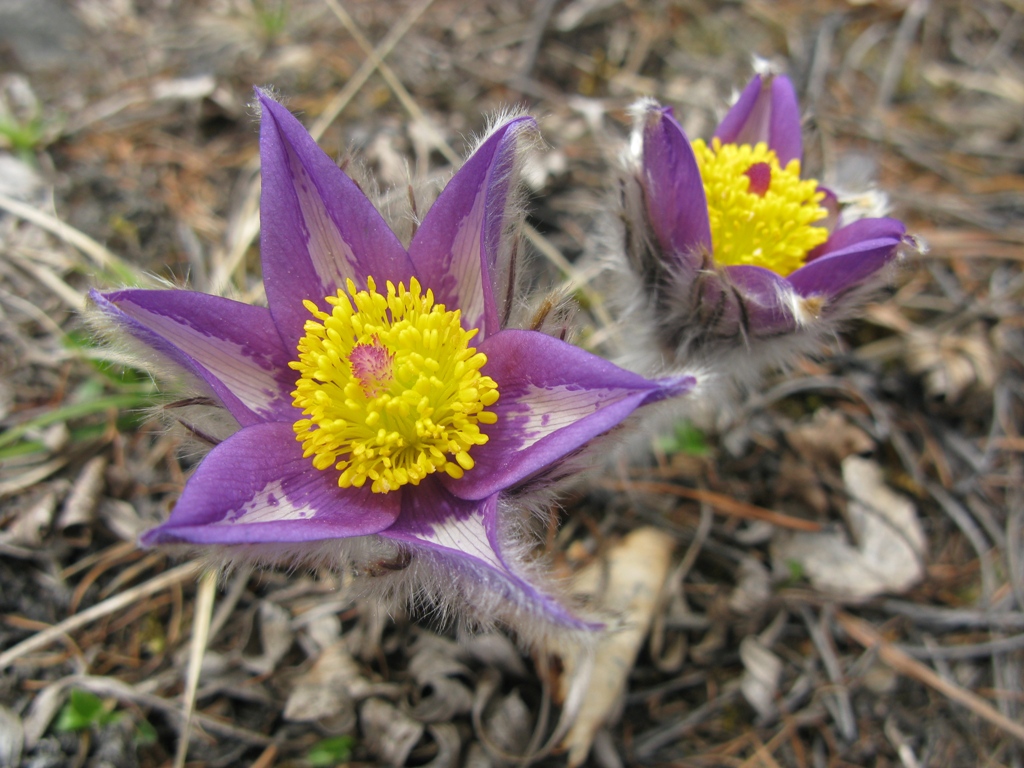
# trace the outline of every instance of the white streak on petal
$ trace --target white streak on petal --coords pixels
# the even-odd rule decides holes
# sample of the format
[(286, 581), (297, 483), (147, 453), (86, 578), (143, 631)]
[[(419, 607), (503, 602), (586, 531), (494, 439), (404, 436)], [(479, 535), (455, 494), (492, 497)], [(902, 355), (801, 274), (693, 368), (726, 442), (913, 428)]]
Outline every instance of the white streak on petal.
[[(482, 256), (482, 231), (487, 187), (482, 186), (469, 213), (461, 222), (452, 245), (452, 253), (450, 265), (451, 273), (455, 280), (457, 303), (455, 307), (449, 306), (448, 310), (461, 309), (463, 324), (465, 328), (480, 328), (484, 321), (484, 310), (482, 274), (484, 268)], [(489, 329), (492, 333), (498, 329)]]
[[(289, 145), (286, 144), (294, 187), (305, 226), (310, 259), (324, 288), (336, 289), (344, 286), (347, 277), (356, 277), (357, 260), (351, 248), (343, 239), (337, 227), (328, 213), (322, 197), (313, 180)], [(323, 298), (311, 296), (307, 299), (318, 302)]]
[(141, 322), (150, 330), (162, 336), (195, 360), (218, 379), (247, 407), (255, 413), (269, 419), (276, 415), (272, 403), (281, 397), (281, 387), (271, 370), (272, 362), (255, 356), (252, 350), (229, 340), (213, 336), (176, 318), (148, 311), (133, 303), (125, 302), (118, 306), (122, 311)]
[(419, 532), (414, 535), (425, 542), (441, 547), (455, 550), (490, 566), (502, 572), (508, 572), (506, 565), (498, 558), (488, 538), (482, 511), (477, 511), (461, 519), (451, 515), (436, 522), (431, 522), (430, 533)]
[(281, 480), (277, 480), (270, 483), (257, 492), (240, 508), (229, 510), (223, 519), (213, 524), (220, 525), (228, 525), (262, 523), (290, 520), (307, 519), (314, 516), (314, 510), (309, 507), (295, 507), (287, 500)]
[(636, 390), (620, 389), (584, 389), (563, 385), (541, 387), (531, 386), (527, 387), (517, 406), (512, 408), (521, 419), (524, 415), (526, 420), (517, 424), (517, 430), (522, 432), (520, 448), (528, 448), (547, 436), (561, 429), (569, 427), (596, 412), (625, 398), (636, 394)]

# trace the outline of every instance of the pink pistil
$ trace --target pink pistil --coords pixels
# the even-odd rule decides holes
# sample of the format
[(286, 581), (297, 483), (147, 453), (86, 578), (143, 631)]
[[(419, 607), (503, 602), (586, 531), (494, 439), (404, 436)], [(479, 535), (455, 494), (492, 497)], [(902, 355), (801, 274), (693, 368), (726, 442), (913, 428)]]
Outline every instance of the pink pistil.
[(771, 181), (771, 168), (769, 164), (765, 162), (759, 162), (750, 166), (745, 173), (749, 180), (749, 192), (763, 197), (770, 187)]
[(354, 347), (349, 357), (353, 376), (359, 380), (361, 388), (368, 397), (376, 397), (393, 378), (392, 369), (392, 364), (394, 357), (375, 335), (370, 344), (360, 344)]

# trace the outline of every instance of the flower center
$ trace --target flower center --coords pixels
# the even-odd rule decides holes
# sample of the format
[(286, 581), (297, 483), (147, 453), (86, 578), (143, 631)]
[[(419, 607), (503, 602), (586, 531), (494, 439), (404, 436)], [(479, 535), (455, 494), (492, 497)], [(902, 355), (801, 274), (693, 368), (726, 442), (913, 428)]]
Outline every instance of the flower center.
[(764, 142), (754, 145), (722, 144), (719, 139), (713, 139), (710, 147), (701, 140), (693, 141), (693, 147), (706, 192), (715, 262), (724, 265), (755, 265), (770, 269), (781, 275), (788, 275), (803, 265), (808, 252), (828, 239), (827, 228), (813, 225), (827, 216), (827, 211), (818, 204), (825, 198), (814, 179), (800, 179), (800, 161), (795, 159), (782, 168), (776, 155)]
[(339, 469), (339, 487), (362, 487), (369, 479), (372, 492), (386, 493), (408, 484), (417, 485), (424, 477), (441, 469), (457, 479), (474, 466), (469, 450), (488, 441), (478, 425), (495, 423), (498, 415), (484, 409), (498, 401), (497, 383), (479, 372), (487, 358), (468, 344), (478, 330), (462, 330), (459, 311), (447, 311), (413, 278), (408, 285), (387, 283), (387, 296), (377, 292), (373, 278), (367, 278), (367, 290), (357, 291), (353, 281), (325, 301), (333, 307), (330, 314), (319, 310), (311, 300), (303, 303), (315, 318), (306, 321), (296, 360), (289, 365), (300, 373), (292, 403), (306, 415), (293, 425), (305, 455), (318, 470)]

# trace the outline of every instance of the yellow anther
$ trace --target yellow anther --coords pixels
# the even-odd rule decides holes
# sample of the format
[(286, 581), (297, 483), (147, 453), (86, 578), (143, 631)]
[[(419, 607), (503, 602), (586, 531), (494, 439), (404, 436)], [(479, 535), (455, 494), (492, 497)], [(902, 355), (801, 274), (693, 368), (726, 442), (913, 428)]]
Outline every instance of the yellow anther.
[(325, 298), (332, 311), (326, 314), (309, 300), (302, 303), (317, 320), (307, 320), (298, 347), (298, 359), (289, 365), (300, 373), (292, 403), (304, 413), (294, 424), (297, 439), (317, 469), (337, 469), (339, 487), (363, 487), (369, 480), (372, 492), (387, 493), (408, 484), (416, 485), (428, 475), (440, 470), (457, 479), (475, 465), (469, 450), (488, 441), (478, 424), (496, 424), (497, 414), (484, 409), (498, 401), (497, 383), (479, 372), (487, 358), (468, 345), (477, 331), (461, 328), (459, 311), (449, 311), (413, 278), (408, 285), (387, 283), (386, 296), (378, 292), (373, 278), (367, 278), (367, 290), (359, 291), (350, 279), (346, 290)]
[(763, 143), (755, 145), (722, 144), (716, 137), (709, 146), (701, 140), (693, 141), (693, 147), (707, 196), (714, 260), (720, 265), (754, 265), (767, 268), (785, 276), (802, 266), (809, 251), (828, 240), (828, 230), (815, 224), (828, 215), (820, 204), (825, 197), (814, 179), (800, 179), (800, 160), (793, 160), (781, 168), (776, 154)]

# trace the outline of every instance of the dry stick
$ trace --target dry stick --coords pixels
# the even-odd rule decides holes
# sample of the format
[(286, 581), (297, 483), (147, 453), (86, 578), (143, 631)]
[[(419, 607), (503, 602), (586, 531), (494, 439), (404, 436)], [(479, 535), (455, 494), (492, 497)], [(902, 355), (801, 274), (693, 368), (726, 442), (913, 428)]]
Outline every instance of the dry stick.
[(192, 578), (200, 569), (199, 563), (190, 562), (179, 566), (156, 577), (147, 582), (108, 599), (96, 605), (28, 638), (0, 654), (0, 670), (4, 669), (20, 657), (46, 646), (64, 636), (98, 619), (124, 608), (136, 601), (150, 596), (162, 590)]
[(797, 518), (737, 500), (726, 495), (707, 490), (687, 488), (669, 483), (652, 481), (623, 481), (607, 480), (598, 482), (602, 488), (618, 491), (637, 491), (658, 494), (668, 494), (705, 502), (724, 513), (747, 519), (760, 520), (787, 529), (811, 532), (820, 532), (822, 525), (813, 521)]
[[(137, 686), (131, 686), (115, 678), (79, 675), (65, 678), (64, 683), (83, 687), (106, 698), (111, 696), (165, 713), (176, 726), (183, 715), (176, 702), (172, 702), (159, 696), (138, 690)], [(208, 732), (234, 738), (249, 744), (265, 746), (273, 742), (270, 737), (229, 723), (212, 716), (197, 712), (195, 719)]]
[[(423, 124), (431, 132), (435, 146), (451, 164), (458, 165), (462, 160), (446, 142), (441, 133), (429, 119), (388, 65), (382, 60), (351, 17), (337, 0), (324, 0), (327, 5), (364, 51), (401, 104), (413, 119)], [(423, 9), (430, 4), (430, 0), (424, 0), (425, 5)]]
[(941, 677), (931, 669), (884, 639), (874, 627), (867, 622), (844, 612), (838, 612), (835, 619), (846, 633), (865, 648), (876, 651), (880, 659), (897, 673), (910, 677), (928, 686), (1021, 741), (1024, 742), (1024, 725), (1003, 715), (985, 700), (973, 692), (964, 689)]
[(310, 128), (310, 135), (317, 141), (329, 125), (333, 123), (378, 67), (433, 2), (433, 0), (421, 0), (420, 3), (411, 8), (396, 25), (392, 26), (373, 52), (360, 66), (355, 75), (347, 81), (345, 86), (331, 102)]
[(196, 698), (203, 659), (209, 638), (217, 579), (216, 571), (209, 569), (203, 573), (199, 584), (194, 615), (192, 640), (190, 648), (188, 674), (182, 703), (184, 723), (180, 734), (174, 761), (174, 768), (183, 768), (186, 760), (194, 715)]
[(78, 230), (55, 217), (35, 207), (0, 194), (0, 207), (13, 215), (45, 230), (77, 249), (92, 260), (101, 269), (109, 269), (115, 266), (126, 271), (130, 271), (126, 264), (102, 245)]
[(876, 114), (885, 110), (891, 100), (906, 62), (908, 51), (917, 31), (929, 8), (930, 0), (914, 0), (905, 12), (900, 24), (888, 59), (885, 66), (875, 106)]

